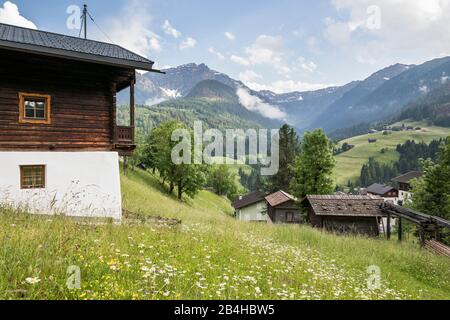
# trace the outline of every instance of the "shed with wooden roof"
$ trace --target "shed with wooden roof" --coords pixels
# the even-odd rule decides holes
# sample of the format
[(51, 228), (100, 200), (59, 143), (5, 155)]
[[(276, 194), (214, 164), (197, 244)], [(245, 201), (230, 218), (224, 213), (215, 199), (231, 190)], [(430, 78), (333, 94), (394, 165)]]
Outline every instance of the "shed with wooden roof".
[(314, 227), (321, 228), (331, 232), (357, 234), (371, 236), (375, 237), (379, 235), (379, 231), (380, 219), (385, 215), (382, 210), (383, 200), (381, 197), (373, 196), (336, 196), (310, 195), (303, 200), (302, 204), (308, 214), (308, 218), (310, 222)]
[(297, 203), (295, 197), (283, 191), (279, 191), (270, 195), (265, 198), (267, 202), (268, 214), (270, 218), (273, 223), (283, 223), (298, 224), (302, 222), (301, 210)]

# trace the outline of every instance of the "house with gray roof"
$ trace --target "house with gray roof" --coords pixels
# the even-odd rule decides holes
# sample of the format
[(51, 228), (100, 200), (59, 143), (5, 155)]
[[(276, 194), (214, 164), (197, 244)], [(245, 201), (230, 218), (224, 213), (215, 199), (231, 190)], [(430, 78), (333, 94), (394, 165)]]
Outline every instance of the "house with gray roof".
[(411, 182), (415, 179), (419, 179), (423, 176), (423, 172), (417, 171), (413, 171), (406, 173), (391, 180), (399, 185), (399, 200), (403, 202), (410, 201), (412, 197), (411, 188)]
[(233, 203), (236, 218), (243, 221), (254, 222), (259, 222), (287, 224), (298, 223), (302, 222), (300, 208), (296, 202), (295, 197), (283, 191), (280, 191), (270, 194), (258, 191), (241, 197)]
[(265, 199), (267, 193), (257, 191), (246, 195), (239, 197), (239, 199), (232, 204), (235, 209), (235, 215), (236, 219), (243, 221), (252, 222), (270, 222), (270, 218), (267, 213), (267, 203)]
[[(0, 24), (0, 164), (0, 204), (25, 207), (32, 213), (121, 219), (122, 213), (119, 168), (119, 156), (131, 156), (136, 146), (134, 136), (135, 121), (134, 90), (137, 70), (160, 72), (152, 68), (155, 62), (117, 45), (38, 30)], [(129, 122), (118, 124), (116, 118), (117, 110), (116, 95), (126, 89), (129, 100)]]

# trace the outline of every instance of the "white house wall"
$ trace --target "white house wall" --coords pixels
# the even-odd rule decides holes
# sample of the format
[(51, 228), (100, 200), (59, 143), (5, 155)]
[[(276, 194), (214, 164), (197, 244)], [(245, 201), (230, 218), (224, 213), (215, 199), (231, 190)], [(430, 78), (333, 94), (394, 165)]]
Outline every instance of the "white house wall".
[(257, 203), (241, 209), (238, 212), (238, 219), (243, 221), (252, 222), (270, 222), (270, 218), (269, 218), (268, 214), (264, 214), (261, 212), (267, 211), (267, 206), (265, 202), (261, 202)]
[[(119, 164), (118, 154), (114, 152), (0, 152), (0, 203), (6, 203), (18, 207), (26, 208), (35, 214), (61, 214), (78, 217), (91, 217), (112, 218), (120, 221), (122, 215)], [(20, 190), (20, 165), (46, 165), (46, 189)]]

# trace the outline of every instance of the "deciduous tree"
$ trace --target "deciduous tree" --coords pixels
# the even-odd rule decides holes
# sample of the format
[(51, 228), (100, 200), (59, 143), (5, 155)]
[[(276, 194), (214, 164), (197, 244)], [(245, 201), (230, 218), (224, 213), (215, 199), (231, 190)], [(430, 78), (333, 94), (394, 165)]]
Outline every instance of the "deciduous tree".
[(333, 148), (332, 144), (326, 135), (322, 130), (318, 129), (313, 132), (306, 132), (301, 147), (301, 153), (296, 159), (292, 169), (294, 176), (291, 185), (291, 191), (297, 198), (302, 199), (307, 195), (324, 195), (333, 193), (335, 186), (332, 178), (333, 170), (335, 166), (335, 160), (333, 156)]

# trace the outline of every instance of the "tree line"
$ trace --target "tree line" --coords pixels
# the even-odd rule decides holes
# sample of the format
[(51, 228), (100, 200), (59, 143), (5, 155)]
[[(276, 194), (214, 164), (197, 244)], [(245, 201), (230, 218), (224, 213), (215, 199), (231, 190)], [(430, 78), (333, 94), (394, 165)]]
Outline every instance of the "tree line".
[(421, 212), (441, 217), (450, 221), (450, 137), (448, 137), (440, 147), (436, 161), (429, 160), (422, 160), (422, 164), (425, 176), (412, 182), (412, 186), (413, 200), (410, 206), (414, 209)]
[(134, 166), (140, 165), (149, 170), (159, 178), (162, 185), (167, 186), (167, 190), (170, 195), (176, 192), (178, 198), (182, 199), (184, 195), (192, 198), (196, 196), (201, 189), (208, 188), (212, 189), (216, 194), (227, 197), (231, 200), (236, 199), (240, 190), (238, 185), (236, 176), (227, 165), (194, 164), (194, 143), (191, 141), (192, 150), (188, 156), (191, 158), (191, 164), (177, 164), (172, 161), (172, 153), (174, 149), (179, 142), (172, 140), (172, 134), (175, 130), (180, 129), (189, 130), (193, 138), (193, 132), (184, 124), (178, 121), (167, 121), (152, 129), (149, 134), (138, 147), (132, 160)]
[[(173, 148), (178, 144), (171, 139), (173, 130), (189, 128), (179, 121), (167, 121), (154, 128), (138, 147), (132, 160), (133, 165), (140, 164), (157, 176), (163, 185), (167, 186), (167, 191), (171, 194), (175, 192), (180, 200), (184, 196), (193, 197), (203, 188), (210, 189), (219, 195), (228, 197), (232, 201), (246, 191), (241, 189), (239, 182), (250, 191), (259, 190), (269, 192), (284, 190), (290, 192), (298, 198), (302, 198), (308, 194), (331, 194), (334, 190), (334, 183), (332, 177), (335, 161), (333, 154), (333, 144), (322, 130), (316, 130), (312, 132), (306, 132), (302, 141), (292, 127), (285, 125), (280, 129), (279, 152), (279, 172), (271, 177), (264, 177), (260, 175), (260, 165), (253, 165), (249, 174), (241, 168), (237, 175), (225, 164), (210, 165), (204, 164), (174, 164), (171, 158)], [(193, 157), (193, 150), (189, 156)]]
[(279, 169), (278, 173), (269, 177), (263, 177), (259, 175), (259, 166), (254, 166), (249, 174), (241, 170), (239, 173), (241, 183), (248, 189), (252, 191), (256, 191), (275, 192), (281, 190), (291, 193), (299, 199), (304, 198), (307, 194), (324, 195), (333, 193), (335, 187), (332, 175), (335, 165), (333, 144), (323, 131), (320, 129), (310, 132), (306, 132), (301, 140), (294, 129), (288, 125), (284, 125), (280, 130), (279, 153), (280, 154)]
[[(356, 184), (349, 182), (348, 187), (355, 187), (357, 186), (366, 187), (374, 183), (389, 183), (394, 178), (410, 171), (419, 171), (423, 169), (421, 159), (428, 159), (436, 162), (440, 148), (440, 146), (444, 143), (444, 139), (439, 140), (435, 140), (428, 144), (421, 142), (417, 143), (414, 141), (409, 140), (403, 144), (399, 144), (396, 148), (396, 150), (400, 155), (400, 159), (393, 164), (385, 164), (375, 160), (374, 158), (370, 158), (367, 164), (363, 165), (359, 179)], [(381, 152), (387, 152), (384, 148)]]

